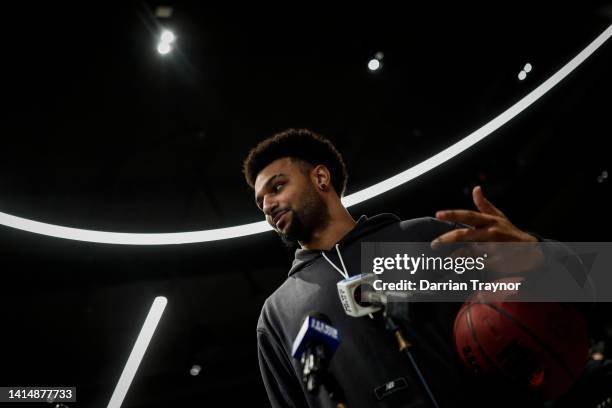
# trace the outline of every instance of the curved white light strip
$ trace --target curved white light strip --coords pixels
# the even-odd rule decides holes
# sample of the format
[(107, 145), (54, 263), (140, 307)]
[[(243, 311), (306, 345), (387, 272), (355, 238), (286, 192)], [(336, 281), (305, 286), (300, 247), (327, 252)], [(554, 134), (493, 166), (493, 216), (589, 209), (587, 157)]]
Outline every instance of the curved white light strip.
[[(594, 52), (612, 36), (612, 25), (610, 25), (591, 43), (558, 71), (531, 92), (498, 116), (460, 141), (420, 163), (392, 177), (343, 198), (344, 205), (348, 207), (365, 201), (399, 186), (415, 178), (440, 165), (466, 150), (502, 126), (524, 110), (555, 86), (589, 57)], [(161, 245), (206, 242), (251, 235), (271, 230), (270, 226), (264, 221), (225, 228), (199, 231), (174, 233), (123, 233), (98, 231), (72, 228), (39, 222), (0, 212), (0, 224), (13, 228), (44, 235), (67, 239), (99, 243), (131, 245)]]
[(466, 150), (486, 137), (512, 119), (532, 104), (562, 80), (575, 69), (595, 51), (612, 35), (612, 24), (583, 50), (558, 71), (535, 89), (505, 111), (483, 126), (461, 140), (435, 155), (416, 165), (394, 176), (348, 196), (344, 198), (343, 203), (347, 206), (355, 205), (392, 189), (415, 178), (440, 165)]
[(231, 227), (190, 232), (168, 233), (124, 233), (99, 231), (73, 228), (49, 224), (18, 217), (0, 212), (0, 224), (25, 231), (55, 237), (74, 240), (98, 243), (130, 245), (159, 245), (182, 244), (204, 242), (233, 238), (255, 234), (271, 230), (270, 226), (264, 221)]

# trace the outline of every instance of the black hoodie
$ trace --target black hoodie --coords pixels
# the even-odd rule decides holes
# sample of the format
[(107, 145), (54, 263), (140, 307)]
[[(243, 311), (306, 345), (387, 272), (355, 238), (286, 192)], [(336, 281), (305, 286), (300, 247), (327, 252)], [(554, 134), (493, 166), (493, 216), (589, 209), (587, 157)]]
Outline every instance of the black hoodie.
[[(257, 329), (259, 360), (263, 380), (273, 407), (330, 407), (328, 397), (322, 393), (314, 396), (307, 393), (300, 380), (298, 363), (291, 358), (292, 344), (305, 315), (313, 311), (326, 314), (341, 334), (341, 345), (332, 359), (330, 370), (346, 393), (349, 407), (409, 407), (432, 406), (407, 357), (398, 351), (396, 340), (385, 330), (378, 312), (373, 319), (368, 317), (354, 318), (346, 315), (338, 298), (336, 283), (343, 278), (322, 256), (320, 250), (298, 249), (287, 279), (264, 303)], [(456, 406), (458, 399), (450, 389), (460, 379), (458, 360), (452, 348), (452, 324), (459, 304), (442, 304), (422, 303), (416, 306), (422, 308), (421, 319), (412, 326), (410, 341), (414, 344), (413, 351), (415, 359), (441, 407)], [(362, 216), (353, 229), (337, 243), (350, 276), (360, 273), (360, 251), (362, 242), (429, 242), (438, 236), (455, 228), (455, 224), (443, 222), (431, 217), (402, 221), (393, 214), (382, 214), (370, 218)], [(394, 384), (396, 391), (379, 400), (374, 390), (398, 379)], [(335, 250), (325, 252), (329, 259), (341, 269), (341, 263)], [(405, 387), (397, 386), (405, 382)]]
[[(352, 408), (371, 407), (433, 407), (432, 403), (407, 357), (399, 352), (394, 338), (385, 330), (379, 313), (375, 313), (373, 319), (367, 317), (355, 318), (346, 315), (338, 297), (336, 283), (343, 278), (322, 256), (320, 250), (308, 250), (298, 249), (287, 280), (265, 301), (257, 327), (258, 349), (261, 373), (272, 407), (331, 407), (330, 399), (321, 392), (315, 396), (307, 393), (300, 379), (298, 363), (291, 358), (292, 344), (305, 315), (313, 311), (326, 314), (341, 334), (341, 344), (332, 359), (330, 370), (346, 394), (348, 406)], [(405, 326), (413, 355), (440, 408), (453, 407), (543, 407), (543, 403), (532, 396), (496, 383), (485, 383), (483, 379), (472, 381), (460, 364), (453, 347), (452, 326), (460, 303), (416, 303), (411, 305), (411, 326)], [(353, 230), (337, 243), (349, 275), (360, 274), (361, 242), (429, 242), (438, 236), (460, 226), (428, 217), (402, 221), (392, 214), (383, 214), (370, 218), (362, 216)], [(592, 364), (585, 369), (580, 383), (554, 407), (596, 406), (585, 402), (602, 396), (612, 377), (612, 364), (607, 362), (599, 367)], [(577, 256), (560, 243), (556, 243), (553, 252), (557, 256)], [(338, 268), (343, 269), (335, 249), (324, 253)], [(379, 400), (375, 392), (389, 384), (392, 392)]]

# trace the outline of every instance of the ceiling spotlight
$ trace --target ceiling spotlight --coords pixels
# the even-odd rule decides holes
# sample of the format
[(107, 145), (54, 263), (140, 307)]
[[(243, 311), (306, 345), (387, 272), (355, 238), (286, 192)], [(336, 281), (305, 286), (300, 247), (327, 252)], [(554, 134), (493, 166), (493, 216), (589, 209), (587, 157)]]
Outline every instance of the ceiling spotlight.
[(368, 67), (370, 71), (376, 71), (380, 69), (382, 65), (380, 61), (377, 59), (371, 59), (368, 63)]
[(190, 370), (190, 375), (195, 376), (199, 375), (200, 372), (202, 367), (201, 366), (196, 364), (195, 366), (194, 364)]
[(176, 38), (173, 32), (169, 30), (164, 30), (161, 34), (161, 42), (167, 43), (169, 44), (173, 42)]
[(382, 52), (378, 52), (375, 54), (375, 58), (379, 60), (382, 60), (384, 57), (384, 53)]
[(530, 63), (526, 63), (523, 69), (526, 73), (529, 73), (532, 69), (532, 65)]
[(605, 169), (597, 178), (598, 183), (603, 183), (608, 177), (608, 173)]
[(157, 47), (157, 50), (159, 54), (164, 55), (168, 54), (172, 49), (171, 45), (168, 43), (164, 42), (160, 42)]
[(518, 79), (522, 81), (523, 80), (526, 78), (527, 74), (524, 70), (521, 70), (518, 75)]

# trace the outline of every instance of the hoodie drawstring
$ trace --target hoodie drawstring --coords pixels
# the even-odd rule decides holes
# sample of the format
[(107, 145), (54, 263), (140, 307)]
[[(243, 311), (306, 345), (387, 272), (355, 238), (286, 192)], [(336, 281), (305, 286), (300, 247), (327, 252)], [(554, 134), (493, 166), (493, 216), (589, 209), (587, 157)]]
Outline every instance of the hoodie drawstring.
[[(321, 254), (325, 259), (335, 270), (339, 272), (341, 276), (345, 279), (349, 279), (349, 275), (343, 260), (341, 253), (339, 249), (339, 244), (336, 244), (335, 246), (339, 259), (340, 259), (343, 270), (342, 270), (335, 265), (326, 255), (323, 250), (322, 252), (321, 250)], [(372, 319), (374, 318), (373, 314), (369, 312), (368, 316)]]
[(326, 260), (335, 270), (339, 272), (341, 276), (345, 279), (349, 279), (349, 275), (345, 265), (339, 249), (339, 244), (336, 244), (335, 246), (339, 259), (340, 259), (343, 270), (342, 270), (335, 265), (326, 255), (324, 251), (321, 251), (321, 254)]

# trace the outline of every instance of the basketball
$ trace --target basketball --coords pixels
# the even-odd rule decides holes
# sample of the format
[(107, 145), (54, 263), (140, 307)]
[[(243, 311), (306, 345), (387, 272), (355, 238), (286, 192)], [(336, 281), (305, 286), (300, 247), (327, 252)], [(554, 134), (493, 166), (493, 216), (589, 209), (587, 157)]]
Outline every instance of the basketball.
[(474, 301), (465, 303), (458, 313), (454, 325), (454, 336), (456, 349), (463, 363), (473, 374), (520, 389), (532, 391), (547, 400), (555, 399), (568, 391), (579, 377), (587, 361), (589, 342), (585, 322), (578, 312), (570, 305), (557, 303), (530, 303), (512, 302)]

